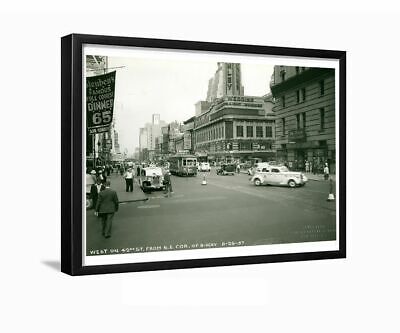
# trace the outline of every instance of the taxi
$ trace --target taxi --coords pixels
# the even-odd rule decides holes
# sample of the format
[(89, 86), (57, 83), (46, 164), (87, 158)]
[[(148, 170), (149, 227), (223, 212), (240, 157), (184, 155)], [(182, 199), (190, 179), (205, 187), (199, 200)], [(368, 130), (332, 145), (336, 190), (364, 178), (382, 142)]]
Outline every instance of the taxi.
[(150, 192), (153, 190), (161, 190), (165, 189), (163, 173), (163, 171), (161, 167), (145, 167), (140, 169), (140, 174), (138, 177), (138, 182), (141, 189), (145, 192)]
[(261, 170), (256, 172), (249, 180), (256, 186), (267, 185), (288, 186), (292, 188), (299, 186), (304, 186), (308, 180), (306, 176), (301, 172), (295, 172), (291, 171), (285, 166), (277, 166), (264, 166)]

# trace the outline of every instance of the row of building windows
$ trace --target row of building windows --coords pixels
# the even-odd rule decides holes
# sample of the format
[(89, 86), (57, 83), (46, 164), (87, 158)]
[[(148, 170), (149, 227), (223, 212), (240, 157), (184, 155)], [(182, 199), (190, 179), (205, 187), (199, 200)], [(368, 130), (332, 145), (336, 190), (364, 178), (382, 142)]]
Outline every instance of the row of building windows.
[[(264, 137), (264, 127), (262, 126), (256, 126), (256, 138), (260, 138)], [(244, 137), (244, 126), (240, 125), (236, 126), (236, 137)], [(253, 128), (253, 126), (246, 126), (246, 137), (250, 138), (254, 137)], [(265, 137), (270, 138), (272, 138), (272, 126), (266, 126), (265, 129)]]
[[(281, 80), (281, 81), (285, 81), (286, 77), (286, 71), (284, 67), (285, 66), (281, 66), (280, 74)], [(300, 74), (301, 72), (306, 70), (306, 67), (301, 67), (297, 66), (295, 67), (296, 73), (296, 75)]]
[[(304, 113), (299, 114), (301, 113), (296, 114), (296, 127), (298, 130), (306, 127), (306, 112), (302, 112)], [(325, 108), (321, 108), (319, 109), (320, 123), (320, 130), (324, 130), (325, 128)], [(286, 135), (286, 119), (282, 117), (282, 129), (283, 135)]]
[[(296, 100), (297, 104), (306, 101), (306, 88), (302, 88), (302, 89), (296, 91)], [(324, 80), (319, 81), (319, 85), (320, 97), (325, 95), (325, 84)], [(283, 108), (286, 107), (286, 99), (284, 94), (281, 98), (281, 103)]]
[(211, 129), (206, 130), (202, 130), (202, 131), (196, 134), (196, 142), (202, 142), (209, 141), (217, 139), (221, 139), (224, 138), (224, 128), (223, 126), (219, 126)]

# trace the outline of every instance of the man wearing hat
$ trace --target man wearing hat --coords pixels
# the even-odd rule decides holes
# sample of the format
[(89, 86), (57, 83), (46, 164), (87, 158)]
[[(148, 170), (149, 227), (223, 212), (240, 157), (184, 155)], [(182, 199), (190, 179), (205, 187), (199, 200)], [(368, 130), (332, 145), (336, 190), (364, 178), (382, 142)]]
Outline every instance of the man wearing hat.
[(126, 192), (133, 192), (133, 172), (131, 167), (129, 167), (126, 172), (125, 172), (123, 176), (124, 176), (126, 184)]
[(95, 214), (101, 219), (102, 225), (102, 233), (105, 238), (111, 238), (111, 232), (113, 219), (115, 212), (117, 212), (119, 208), (119, 202), (118, 197), (116, 192), (110, 188), (110, 181), (106, 180), (105, 184), (105, 188), (98, 195), (97, 202), (95, 208)]
[(93, 169), (90, 173), (94, 183), (95, 183), (97, 178), (96, 173), (95, 169), (94, 171)]
[(97, 178), (95, 184), (91, 185), (90, 196), (92, 200), (93, 204), (93, 207), (96, 207), (99, 193), (103, 190), (104, 190), (105, 187), (100, 178)]

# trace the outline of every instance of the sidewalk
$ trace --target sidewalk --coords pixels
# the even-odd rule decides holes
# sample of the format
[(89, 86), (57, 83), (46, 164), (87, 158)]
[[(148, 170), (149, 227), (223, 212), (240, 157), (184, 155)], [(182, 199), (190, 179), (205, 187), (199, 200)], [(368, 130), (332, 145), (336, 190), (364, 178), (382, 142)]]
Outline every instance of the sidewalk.
[(134, 180), (133, 188), (133, 192), (126, 192), (125, 189), (125, 181), (123, 177), (114, 173), (107, 178), (110, 179), (111, 183), (111, 188), (115, 190), (117, 193), (120, 204), (122, 202), (127, 202), (144, 201), (148, 200), (148, 199), (136, 182), (136, 180)]
[[(324, 180), (324, 176), (323, 174), (319, 174), (307, 173), (303, 172), (303, 174), (309, 179), (307, 180), (322, 181), (326, 181)], [(334, 174), (330, 174), (329, 176), (335, 183), (336, 179), (336, 175)]]

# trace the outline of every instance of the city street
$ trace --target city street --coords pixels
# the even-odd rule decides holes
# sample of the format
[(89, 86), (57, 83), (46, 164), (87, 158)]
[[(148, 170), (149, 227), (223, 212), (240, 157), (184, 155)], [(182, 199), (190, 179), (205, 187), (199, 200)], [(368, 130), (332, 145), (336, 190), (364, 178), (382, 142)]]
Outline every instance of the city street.
[[(335, 201), (327, 202), (329, 182), (310, 180), (305, 187), (292, 189), (287, 187), (265, 186), (255, 187), (249, 180), (249, 176), (243, 173), (232, 176), (216, 176), (215, 168), (210, 172), (200, 173), (195, 177), (171, 177), (174, 194), (166, 198), (161, 190), (146, 195), (148, 200), (120, 204), (120, 208), (114, 218), (112, 238), (106, 239), (101, 235), (101, 223), (94, 215), (93, 209), (87, 212), (87, 255), (103, 254), (97, 250), (104, 249), (118, 249), (119, 253), (188, 249), (195, 244), (199, 247), (241, 246), (333, 240), (336, 234), (335, 223), (336, 218)], [(208, 185), (202, 185), (203, 175)]]

